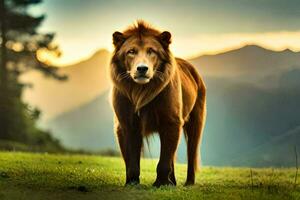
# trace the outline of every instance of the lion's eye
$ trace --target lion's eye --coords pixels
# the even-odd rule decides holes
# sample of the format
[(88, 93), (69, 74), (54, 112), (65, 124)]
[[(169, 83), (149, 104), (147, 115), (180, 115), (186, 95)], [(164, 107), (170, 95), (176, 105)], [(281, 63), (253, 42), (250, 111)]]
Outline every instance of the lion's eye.
[(131, 55), (135, 55), (136, 53), (137, 52), (133, 49), (129, 49), (131, 50), (127, 51), (127, 54)]
[(150, 55), (156, 52), (151, 48), (150, 47), (147, 51), (147, 54)]

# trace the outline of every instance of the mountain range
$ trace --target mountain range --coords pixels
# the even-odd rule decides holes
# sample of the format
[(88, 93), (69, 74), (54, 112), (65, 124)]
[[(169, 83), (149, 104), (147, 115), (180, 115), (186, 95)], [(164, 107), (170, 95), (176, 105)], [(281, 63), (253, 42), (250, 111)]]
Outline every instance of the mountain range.
[[(275, 52), (252, 44), (244, 47), (215, 55), (205, 55), (190, 59), (204, 78), (207, 88), (208, 98), (207, 102), (208, 110), (207, 120), (201, 150), (203, 165), (268, 166), (289, 166), (294, 165), (294, 147), (300, 148), (300, 65), (300, 53), (287, 50)], [(47, 103), (41, 104), (47, 109), (41, 108), (45, 114), (50, 116), (44, 126), (52, 131), (55, 137), (61, 140), (67, 147), (91, 150), (95, 151), (106, 148), (117, 149), (113, 128), (113, 114), (108, 100), (109, 80), (102, 76), (108, 64), (110, 55), (105, 51), (100, 51), (84, 62), (62, 69), (70, 74), (70, 81), (74, 76), (73, 82), (57, 83), (57, 88), (52, 91), (50, 87), (39, 90), (44, 91), (48, 94)], [(150, 140), (150, 149), (145, 152), (146, 156), (158, 157), (159, 153), (159, 142), (157, 136)], [(186, 152), (183, 138), (178, 149), (177, 159), (181, 162), (186, 162)], [(75, 95), (64, 93), (65, 88), (59, 88), (64, 84), (69, 84)], [(58, 102), (50, 98), (72, 99), (72, 107), (67, 102)], [(48, 107), (55, 107), (57, 103), (56, 112), (47, 113)], [(54, 97), (60, 89), (62, 97)], [(31, 102), (29, 94), (26, 99)], [(30, 79), (34, 82), (38, 80)], [(43, 94), (34, 94), (38, 96)]]
[[(278, 87), (278, 79), (284, 71), (287, 71), (299, 67), (300, 63), (300, 52), (294, 52), (288, 49), (281, 51), (273, 51), (254, 45), (246, 45), (246, 46), (215, 55), (205, 55), (190, 59), (191, 63), (198, 67), (199, 72), (205, 77), (211, 77), (228, 78), (232, 80), (236, 80), (240, 82), (250, 83), (262, 87)], [(270, 81), (269, 78), (273, 78), (275, 80)]]

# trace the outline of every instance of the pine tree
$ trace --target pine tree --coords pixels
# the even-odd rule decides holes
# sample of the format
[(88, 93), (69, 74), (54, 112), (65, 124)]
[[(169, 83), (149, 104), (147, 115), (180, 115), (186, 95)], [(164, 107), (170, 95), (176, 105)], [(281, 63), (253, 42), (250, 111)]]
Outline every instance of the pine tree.
[(0, 32), (1, 36), (0, 67), (0, 139), (17, 141), (25, 143), (42, 143), (43, 139), (49, 139), (50, 135), (36, 128), (35, 122), (38, 118), (40, 113), (37, 109), (33, 109), (28, 105), (21, 101), (22, 92), (26, 84), (18, 82), (18, 79), (20, 75), (30, 70), (38, 70), (50, 77), (63, 81), (66, 77), (59, 75), (56, 68), (38, 60), (39, 51), (48, 52), (59, 56), (60, 52), (58, 46), (53, 43), (54, 33), (39, 33), (37, 29), (45, 19), (44, 15), (35, 17), (29, 14), (28, 9), (30, 6), (39, 4), (42, 0), (0, 0)]

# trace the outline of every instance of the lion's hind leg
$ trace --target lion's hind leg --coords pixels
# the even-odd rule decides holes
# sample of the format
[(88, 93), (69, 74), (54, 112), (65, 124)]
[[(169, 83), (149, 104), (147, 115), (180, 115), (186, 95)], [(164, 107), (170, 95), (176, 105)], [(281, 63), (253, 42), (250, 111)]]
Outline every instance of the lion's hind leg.
[(201, 140), (203, 128), (204, 128), (205, 118), (205, 99), (203, 98), (199, 95), (197, 100), (191, 113), (190, 114), (189, 119), (185, 124), (183, 128), (184, 128), (185, 138), (186, 136), (187, 148), (188, 166), (187, 173), (187, 177), (185, 185), (193, 185), (195, 182), (195, 173), (197, 169), (198, 163), (198, 154), (199, 144)]

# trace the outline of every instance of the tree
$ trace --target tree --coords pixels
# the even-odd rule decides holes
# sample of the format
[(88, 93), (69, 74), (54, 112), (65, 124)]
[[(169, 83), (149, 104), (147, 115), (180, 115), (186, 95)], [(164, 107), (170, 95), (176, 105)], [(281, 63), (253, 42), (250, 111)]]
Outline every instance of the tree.
[(34, 140), (33, 137), (37, 137), (46, 138), (41, 134), (49, 134), (36, 128), (35, 124), (40, 112), (21, 101), (22, 90), (28, 85), (17, 81), (20, 75), (30, 70), (38, 70), (50, 77), (60, 80), (64, 80), (67, 78), (58, 74), (57, 69), (39, 60), (38, 57), (41, 52), (50, 53), (59, 57), (60, 53), (58, 46), (53, 43), (54, 33), (39, 33), (37, 29), (45, 19), (44, 15), (35, 17), (29, 14), (28, 9), (30, 6), (39, 4), (43, 0), (0, 0), (0, 22), (1, 46), (0, 59), (1, 63), (0, 68), (0, 139), (20, 141), (20, 142), (29, 143)]

